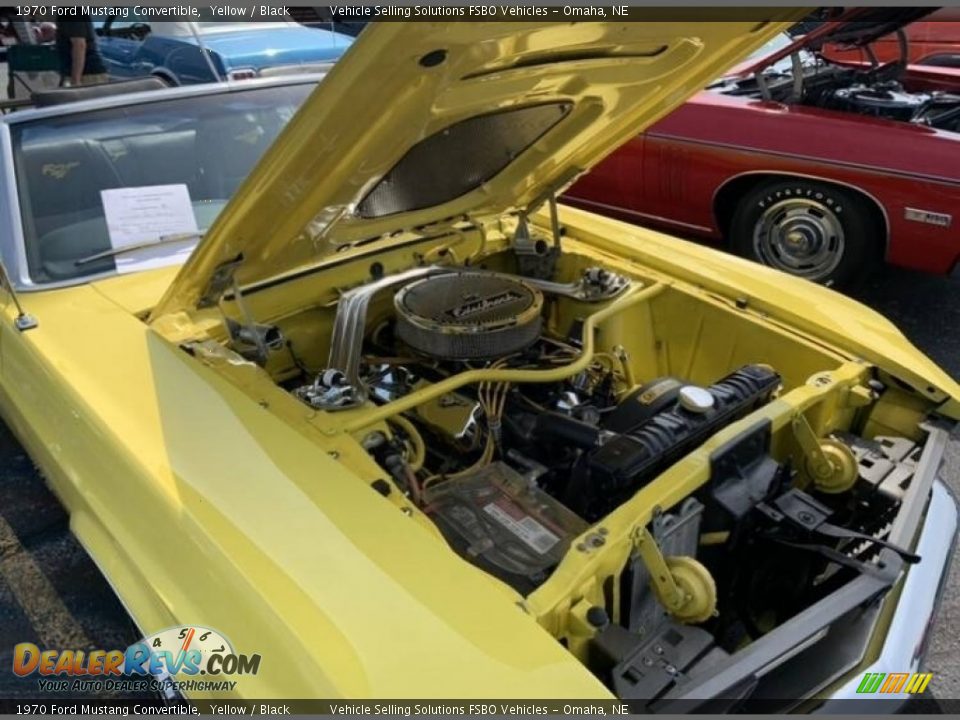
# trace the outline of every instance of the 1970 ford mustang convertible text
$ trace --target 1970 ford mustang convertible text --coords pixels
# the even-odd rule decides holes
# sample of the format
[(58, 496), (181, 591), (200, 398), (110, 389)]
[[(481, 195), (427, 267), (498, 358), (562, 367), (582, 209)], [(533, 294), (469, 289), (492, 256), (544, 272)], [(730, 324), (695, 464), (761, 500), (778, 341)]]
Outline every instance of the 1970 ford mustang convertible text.
[[(515, 697), (626, 698), (657, 712), (762, 696), (785, 708), (851, 695), (866, 670), (908, 672), (917, 668), (956, 528), (956, 507), (941, 481), (941, 459), (960, 414), (960, 388), (881, 317), (826, 289), (646, 230), (557, 205), (554, 197), (605, 155), (779, 32), (785, 23), (752, 20), (711, 23), (379, 23), (369, 27), (305, 102), (236, 192), (218, 185), (231, 172), (198, 162), (206, 142), (165, 177), (115, 184), (131, 154), (190, 139), (191, 123), (162, 112), (164, 91), (141, 99), (171, 121), (155, 139), (110, 122), (83, 138), (56, 137), (53, 109), (4, 118), (2, 148), (14, 161), (0, 213), (12, 232), (1, 248), (10, 277), (0, 328), (2, 412), (71, 513), (72, 529), (95, 558), (145, 635), (184, 623), (210, 627), (262, 658), (258, 673), (239, 676), (233, 695), (251, 697)], [(63, 210), (38, 185), (82, 168), (91, 192), (104, 192), (81, 213)], [(275, 114), (262, 106), (222, 117), (238, 147), (267, 135)], [(204, 234), (184, 263), (185, 227), (193, 224)], [(378, 102), (370, 102), (368, 79), (378, 79)]]

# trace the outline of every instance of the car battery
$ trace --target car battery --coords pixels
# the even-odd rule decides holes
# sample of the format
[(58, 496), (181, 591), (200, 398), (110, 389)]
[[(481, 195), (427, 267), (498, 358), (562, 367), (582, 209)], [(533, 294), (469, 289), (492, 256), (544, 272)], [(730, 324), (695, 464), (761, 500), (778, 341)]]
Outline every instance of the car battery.
[(529, 593), (546, 580), (569, 548), (571, 541), (587, 529), (587, 523), (552, 497), (503, 462), (495, 462), (466, 476), (445, 481), (427, 490), (424, 508), (454, 549), (467, 560), (504, 581), (523, 594)]

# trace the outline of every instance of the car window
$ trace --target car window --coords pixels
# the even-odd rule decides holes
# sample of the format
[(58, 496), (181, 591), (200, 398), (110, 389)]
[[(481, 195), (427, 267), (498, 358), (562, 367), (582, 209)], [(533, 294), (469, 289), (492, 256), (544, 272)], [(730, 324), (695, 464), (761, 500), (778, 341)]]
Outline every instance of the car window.
[(105, 217), (101, 191), (118, 188), (148, 188), (156, 186), (186, 186), (198, 229), (206, 230), (315, 85), (303, 84), (188, 97), (67, 115), (15, 124), (11, 127), (16, 175), (29, 275), (35, 283), (60, 281), (117, 270), (116, 259), (107, 257), (91, 262), (77, 262), (113, 248)]
[(123, 21), (114, 23), (108, 26), (104, 30), (103, 35), (112, 38), (120, 38), (132, 40), (142, 40), (152, 32), (151, 24), (140, 22)]
[(107, 26), (110, 34), (114, 34), (118, 31), (128, 30), (133, 27), (141, 25), (150, 25), (142, 20), (118, 20), (110, 22)]
[(146, 15), (137, 12), (137, 8), (128, 8), (126, 15), (121, 18), (108, 20), (104, 25), (102, 34), (109, 37), (115, 37), (130, 38), (136, 36), (143, 36), (148, 35), (151, 29), (149, 19)]
[(796, 40), (787, 33), (780, 33), (768, 41), (749, 56), (744, 63), (748, 63), (757, 62), (765, 57), (783, 49)]
[(930, 66), (956, 68), (960, 68), (960, 53), (945, 53), (930, 56), (920, 60), (918, 64)]

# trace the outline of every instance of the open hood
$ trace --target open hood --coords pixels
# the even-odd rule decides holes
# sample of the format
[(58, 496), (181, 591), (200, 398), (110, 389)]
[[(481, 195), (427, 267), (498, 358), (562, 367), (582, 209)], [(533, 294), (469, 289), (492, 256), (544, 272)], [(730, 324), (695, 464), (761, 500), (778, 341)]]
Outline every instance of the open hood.
[(737, 71), (738, 76), (758, 72), (801, 50), (817, 51), (827, 44), (833, 44), (848, 47), (864, 47), (883, 37), (925, 17), (939, 9), (938, 7), (910, 7), (892, 8), (873, 7), (848, 10), (835, 10), (838, 14), (831, 20), (827, 20), (810, 32), (800, 36), (792, 43), (752, 64)]
[(751, 9), (743, 21), (700, 22), (692, 9), (690, 22), (373, 23), (360, 37), (308, 99), (214, 223), (150, 317), (211, 305), (233, 281), (245, 285), (283, 274), (405, 231), (436, 232), (453, 222), (480, 222), (516, 208), (528, 208), (563, 188), (621, 144), (672, 110), (722, 72), (798, 19), (805, 11)]

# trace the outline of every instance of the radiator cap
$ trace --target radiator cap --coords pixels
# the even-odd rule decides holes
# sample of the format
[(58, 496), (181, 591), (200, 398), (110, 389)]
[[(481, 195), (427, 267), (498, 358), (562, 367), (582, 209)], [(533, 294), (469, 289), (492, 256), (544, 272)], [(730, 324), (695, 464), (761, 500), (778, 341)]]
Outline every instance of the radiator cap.
[(706, 413), (714, 407), (715, 401), (713, 396), (710, 392), (703, 388), (691, 385), (688, 385), (681, 388), (679, 392), (679, 401), (682, 408), (692, 413), (701, 414)]

